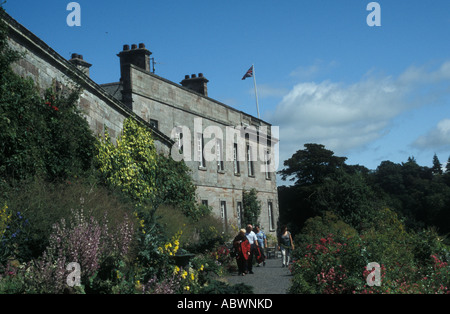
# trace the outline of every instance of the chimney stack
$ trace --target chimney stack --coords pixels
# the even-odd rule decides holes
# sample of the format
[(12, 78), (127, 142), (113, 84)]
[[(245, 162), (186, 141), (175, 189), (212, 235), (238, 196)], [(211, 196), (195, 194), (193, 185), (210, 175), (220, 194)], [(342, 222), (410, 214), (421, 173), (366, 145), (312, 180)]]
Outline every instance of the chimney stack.
[(146, 50), (145, 44), (141, 43), (139, 45), (133, 44), (131, 46), (131, 50), (129, 45), (124, 45), (122, 50), (118, 55), (120, 60), (121, 70), (125, 66), (132, 64), (146, 71), (150, 72), (150, 55), (152, 54), (147, 48)]
[(187, 75), (185, 75), (185, 79), (179, 83), (183, 86), (201, 94), (205, 96), (208, 96), (207, 87), (207, 83), (209, 82), (203, 75), (203, 73), (198, 73), (198, 78), (196, 74), (192, 74), (191, 76)]
[(73, 64), (80, 70), (89, 77), (90, 75), (90, 73), (89, 68), (93, 65), (83, 60), (83, 56), (75, 53), (73, 53), (69, 62)]
[(120, 59), (120, 66), (121, 76), (120, 80), (122, 84), (122, 102), (132, 110), (133, 105), (132, 92), (131, 69), (131, 65), (139, 68), (149, 73), (150, 73), (150, 56), (152, 53), (147, 49), (143, 43), (138, 44), (140, 45), (132, 44), (130, 50), (130, 45), (125, 44), (122, 51), (117, 55)]

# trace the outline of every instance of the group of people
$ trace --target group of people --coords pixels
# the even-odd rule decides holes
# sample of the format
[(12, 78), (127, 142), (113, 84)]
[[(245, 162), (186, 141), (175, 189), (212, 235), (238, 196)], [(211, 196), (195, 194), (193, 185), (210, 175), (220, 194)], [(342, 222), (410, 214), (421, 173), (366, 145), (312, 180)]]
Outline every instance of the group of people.
[[(253, 232), (253, 226), (249, 223), (245, 229), (241, 229), (239, 233), (234, 239), (233, 244), (235, 251), (239, 274), (243, 276), (247, 274), (253, 274), (253, 261), (256, 257), (257, 267), (261, 265), (265, 266), (265, 260), (266, 256), (264, 251), (267, 247), (267, 237), (257, 224), (255, 227)], [(290, 260), (290, 252), (294, 249), (294, 245), (292, 237), (286, 226), (282, 226), (278, 239), (278, 250), (280, 250), (282, 254), (282, 267), (288, 267)]]

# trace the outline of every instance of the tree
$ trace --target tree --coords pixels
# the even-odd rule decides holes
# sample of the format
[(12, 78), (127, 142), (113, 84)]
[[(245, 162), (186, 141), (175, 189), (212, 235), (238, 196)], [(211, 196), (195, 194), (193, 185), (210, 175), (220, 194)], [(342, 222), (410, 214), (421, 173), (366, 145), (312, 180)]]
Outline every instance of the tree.
[(334, 152), (326, 149), (324, 145), (318, 144), (305, 144), (305, 150), (299, 150), (290, 158), (284, 162), (285, 169), (284, 169), (279, 172), (282, 176), (282, 180), (286, 180), (289, 176), (291, 181), (295, 181), (295, 185), (302, 185), (317, 184), (321, 183), (338, 169), (344, 166), (345, 164), (346, 157), (340, 157), (334, 156)]
[(280, 171), (283, 181), (292, 176), (291, 180), (296, 180), (293, 186), (279, 187), (280, 222), (287, 224), (293, 233), (299, 232), (307, 219), (315, 216), (322, 215), (327, 211), (331, 211), (340, 216), (344, 221), (358, 227), (367, 219), (369, 214), (378, 203), (377, 198), (367, 181), (369, 170), (361, 165), (351, 166), (345, 164), (346, 158), (335, 156), (333, 152), (318, 144), (305, 144), (305, 149), (297, 151), (291, 158), (285, 161), (286, 168)]
[(439, 175), (443, 174), (442, 167), (442, 165), (439, 160), (436, 154), (434, 154), (433, 158), (433, 162), (432, 173), (435, 175)]
[(257, 193), (256, 189), (252, 188), (251, 190), (247, 191), (243, 190), (243, 220), (244, 224), (250, 224), (254, 225), (259, 223), (258, 221), (261, 211), (261, 203), (258, 199), (257, 197)]

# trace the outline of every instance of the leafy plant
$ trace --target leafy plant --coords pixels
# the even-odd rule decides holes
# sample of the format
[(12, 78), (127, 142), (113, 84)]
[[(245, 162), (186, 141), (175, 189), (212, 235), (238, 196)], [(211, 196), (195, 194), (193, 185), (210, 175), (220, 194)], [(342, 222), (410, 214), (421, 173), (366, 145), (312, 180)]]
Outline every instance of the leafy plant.
[(256, 189), (252, 188), (251, 190), (247, 191), (243, 190), (243, 223), (246, 224), (251, 224), (253, 225), (258, 224), (258, 220), (261, 213), (261, 204), (260, 199), (259, 201), (257, 197), (257, 193)]
[(157, 189), (156, 180), (157, 156), (152, 137), (150, 131), (132, 118), (128, 118), (124, 122), (122, 134), (117, 140), (116, 146), (113, 144), (106, 129), (103, 139), (101, 136), (97, 146), (98, 152), (96, 159), (97, 167), (107, 185), (120, 190), (138, 205), (153, 200)]

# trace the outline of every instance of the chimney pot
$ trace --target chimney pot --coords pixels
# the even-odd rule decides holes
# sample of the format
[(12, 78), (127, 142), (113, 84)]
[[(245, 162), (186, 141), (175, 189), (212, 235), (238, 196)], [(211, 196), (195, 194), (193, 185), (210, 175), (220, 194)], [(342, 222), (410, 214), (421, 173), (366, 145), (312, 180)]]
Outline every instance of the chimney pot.
[(132, 50), (137, 49), (137, 45), (136, 44), (132, 44), (131, 48)]
[(186, 75), (184, 80), (180, 82), (181, 85), (196, 92), (205, 95), (203, 96), (208, 96), (207, 88), (207, 84), (209, 81), (204, 77), (203, 73), (198, 73), (198, 78), (196, 74)]
[(140, 43), (139, 46), (140, 49), (144, 49), (145, 48), (145, 44), (144, 43)]
[(124, 45), (123, 46), (123, 51), (128, 51), (130, 48), (130, 46), (126, 44)]
[(71, 63), (88, 76), (89, 76), (89, 69), (92, 65), (87, 62), (83, 60), (83, 55), (78, 54), (76, 53), (72, 53), (71, 58), (69, 61)]

